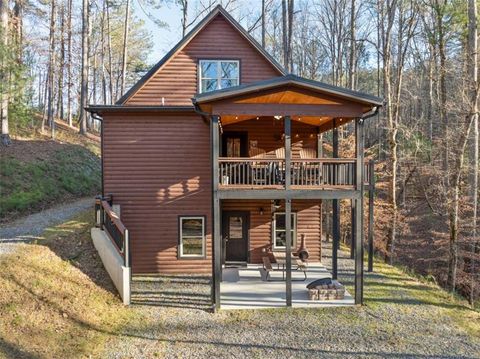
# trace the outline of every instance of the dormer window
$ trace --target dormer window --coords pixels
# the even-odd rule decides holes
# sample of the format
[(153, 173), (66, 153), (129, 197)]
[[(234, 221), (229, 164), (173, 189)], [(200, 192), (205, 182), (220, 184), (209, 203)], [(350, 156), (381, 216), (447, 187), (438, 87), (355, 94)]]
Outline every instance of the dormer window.
[(200, 60), (199, 65), (199, 93), (207, 92), (231, 87), (239, 85), (239, 61), (231, 60)]

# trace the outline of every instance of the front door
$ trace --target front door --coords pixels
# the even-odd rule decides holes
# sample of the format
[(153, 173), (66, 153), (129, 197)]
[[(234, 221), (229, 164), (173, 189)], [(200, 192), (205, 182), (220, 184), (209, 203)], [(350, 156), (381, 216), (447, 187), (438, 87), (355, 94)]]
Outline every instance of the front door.
[(222, 213), (223, 223), (222, 229), (223, 234), (225, 262), (248, 262), (248, 244), (249, 212), (241, 211), (225, 211)]

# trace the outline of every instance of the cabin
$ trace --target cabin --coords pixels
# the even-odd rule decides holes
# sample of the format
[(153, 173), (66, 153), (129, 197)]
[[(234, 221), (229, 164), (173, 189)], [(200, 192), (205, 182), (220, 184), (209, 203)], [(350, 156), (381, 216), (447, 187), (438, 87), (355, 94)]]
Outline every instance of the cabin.
[[(126, 303), (129, 303), (130, 276), (140, 274), (165, 275), (206, 275), (212, 278), (212, 305), (216, 309), (225, 307), (223, 290), (233, 281), (224, 279), (241, 271), (247, 276), (252, 275), (249, 290), (258, 294), (260, 285), (280, 288), (279, 304), (289, 306), (295, 305), (296, 296), (308, 296), (306, 284), (319, 277), (322, 263), (322, 201), (333, 200), (332, 280), (337, 278), (337, 253), (339, 241), (339, 199), (351, 199), (355, 265), (355, 288), (351, 302), (361, 304), (363, 299), (364, 192), (373, 196), (373, 166), (363, 158), (363, 122), (376, 114), (383, 101), (377, 97), (288, 74), (283, 67), (256, 42), (222, 7), (218, 6), (192, 29), (178, 44), (113, 105), (91, 105), (86, 109), (101, 122), (102, 144), (102, 194), (95, 200), (98, 228), (92, 229), (92, 237), (106, 267)], [(355, 123), (356, 158), (338, 158), (338, 128), (349, 123)], [(333, 131), (333, 157), (324, 157), (322, 135)]]

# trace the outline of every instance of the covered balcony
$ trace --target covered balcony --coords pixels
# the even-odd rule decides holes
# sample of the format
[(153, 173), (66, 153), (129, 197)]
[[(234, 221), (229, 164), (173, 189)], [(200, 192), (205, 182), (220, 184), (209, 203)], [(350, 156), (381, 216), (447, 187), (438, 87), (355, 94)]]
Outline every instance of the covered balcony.
[[(193, 101), (196, 111), (209, 121), (211, 130), (213, 227), (214, 249), (214, 302), (217, 308), (221, 307), (222, 255), (221, 216), (222, 200), (280, 200), (284, 204), (286, 241), (285, 255), (287, 259), (285, 265), (285, 304), (292, 307), (292, 224), (291, 217), (293, 200), (333, 200), (333, 214), (334, 240), (339, 241), (339, 235), (335, 236), (335, 229), (339, 227), (339, 199), (350, 199), (352, 204), (352, 229), (355, 239), (354, 251), (355, 261), (355, 289), (353, 297), (356, 304), (361, 304), (363, 300), (363, 201), (365, 189), (369, 189), (370, 199), (373, 203), (373, 164), (364, 162), (363, 126), (366, 119), (375, 115), (383, 101), (377, 97), (309, 80), (292, 75), (288, 75), (274, 79), (196, 95)], [(355, 158), (339, 158), (338, 128), (350, 122), (355, 124)], [(332, 158), (324, 157), (321, 136), (326, 131), (332, 131)], [(332, 275), (334, 280), (337, 272), (337, 256), (338, 242), (332, 246)]]

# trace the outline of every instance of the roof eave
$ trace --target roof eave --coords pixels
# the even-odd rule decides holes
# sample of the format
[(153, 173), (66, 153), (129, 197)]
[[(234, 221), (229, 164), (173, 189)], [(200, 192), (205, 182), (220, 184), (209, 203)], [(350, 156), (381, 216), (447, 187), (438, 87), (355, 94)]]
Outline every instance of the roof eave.
[(108, 113), (131, 112), (129, 113), (138, 112), (194, 112), (194, 106), (145, 106), (137, 105), (133, 106), (113, 105), (90, 105), (85, 108), (85, 110), (91, 113), (95, 113), (100, 114)]
[(288, 75), (286, 76), (248, 85), (238, 86), (236, 88), (214, 91), (210, 93), (200, 94), (195, 95), (195, 101), (200, 104), (203, 103), (220, 100), (245, 94), (287, 85), (294, 85), (338, 96), (349, 99), (369, 105), (382, 106), (383, 104), (383, 99), (365, 94), (358, 93), (352, 94), (350, 90), (338, 88), (337, 89), (332, 86), (324, 84), (312, 84), (313, 80), (304, 79), (294, 76)]

